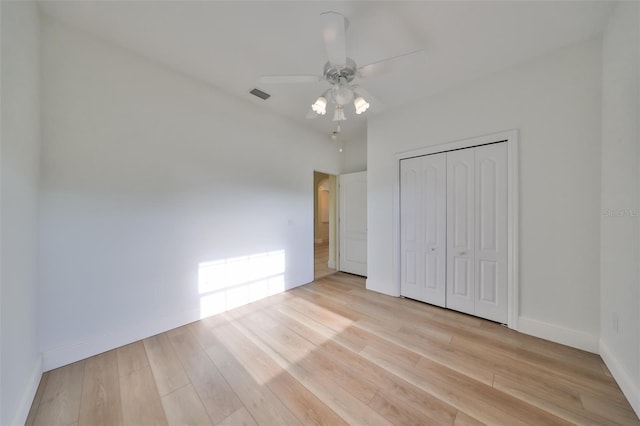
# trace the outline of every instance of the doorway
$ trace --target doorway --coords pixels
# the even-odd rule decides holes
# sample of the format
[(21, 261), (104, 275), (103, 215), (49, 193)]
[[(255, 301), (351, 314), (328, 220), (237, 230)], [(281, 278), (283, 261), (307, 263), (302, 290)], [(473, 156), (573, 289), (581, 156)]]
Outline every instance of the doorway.
[(314, 198), (314, 279), (318, 279), (332, 274), (336, 272), (337, 238), (336, 228), (337, 216), (337, 180), (335, 175), (314, 171), (314, 184), (313, 188)]

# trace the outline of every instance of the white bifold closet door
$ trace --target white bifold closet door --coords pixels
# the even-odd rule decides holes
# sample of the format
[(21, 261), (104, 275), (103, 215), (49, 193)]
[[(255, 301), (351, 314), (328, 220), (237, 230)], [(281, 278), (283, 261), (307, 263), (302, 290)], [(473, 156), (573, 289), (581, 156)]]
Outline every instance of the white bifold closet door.
[(446, 300), (446, 170), (446, 154), (442, 153), (401, 160), (401, 232), (402, 236), (401, 251), (401, 294), (407, 297), (444, 307)]
[(503, 323), (507, 322), (508, 306), (507, 287), (507, 143), (492, 144), (409, 159), (401, 161), (401, 295)]

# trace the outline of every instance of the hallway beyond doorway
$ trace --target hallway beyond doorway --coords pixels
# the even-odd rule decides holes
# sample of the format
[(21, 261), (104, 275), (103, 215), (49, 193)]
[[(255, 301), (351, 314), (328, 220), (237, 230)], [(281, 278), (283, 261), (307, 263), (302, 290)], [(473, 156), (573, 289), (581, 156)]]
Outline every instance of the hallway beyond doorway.
[(328, 268), (329, 254), (329, 243), (328, 242), (324, 243), (318, 243), (314, 244), (314, 280), (330, 275), (336, 272), (336, 269)]

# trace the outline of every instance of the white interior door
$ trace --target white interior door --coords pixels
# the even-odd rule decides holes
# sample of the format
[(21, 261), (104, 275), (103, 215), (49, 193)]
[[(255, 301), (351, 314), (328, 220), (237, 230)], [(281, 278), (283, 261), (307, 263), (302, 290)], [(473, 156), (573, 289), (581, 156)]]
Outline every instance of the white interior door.
[(401, 161), (401, 264), (401, 295), (440, 306), (445, 306), (446, 296), (446, 154), (442, 153), (408, 159)]
[(498, 143), (475, 148), (475, 191), (476, 195), (475, 212), (476, 221), (475, 238), (476, 245), (475, 256), (475, 275), (476, 279), (475, 300), (475, 315), (503, 323), (507, 322), (508, 309), (507, 258), (507, 143)]
[(446, 285), (447, 289), (446, 306), (452, 309), (472, 314), (474, 313), (475, 285), (475, 177), (475, 162), (474, 149), (464, 149), (447, 153), (447, 272)]
[(340, 237), (339, 270), (363, 276), (367, 275), (367, 183), (366, 172), (359, 172), (340, 175), (339, 180), (339, 231)]

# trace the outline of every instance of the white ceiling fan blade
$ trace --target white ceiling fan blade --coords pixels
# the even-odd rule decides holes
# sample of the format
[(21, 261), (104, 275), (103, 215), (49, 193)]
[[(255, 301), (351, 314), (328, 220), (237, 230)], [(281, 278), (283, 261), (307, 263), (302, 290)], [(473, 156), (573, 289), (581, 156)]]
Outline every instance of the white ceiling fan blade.
[(258, 78), (259, 83), (264, 84), (275, 84), (308, 83), (316, 83), (322, 80), (322, 77), (314, 75), (265, 75)]
[(387, 74), (391, 72), (394, 68), (406, 66), (410, 66), (417, 67), (423, 64), (426, 60), (426, 49), (421, 49), (416, 51), (410, 52), (389, 58), (369, 64), (363, 66), (357, 69), (359, 78), (373, 77)]
[(329, 11), (320, 14), (323, 36), (329, 61), (333, 66), (346, 65), (346, 43), (345, 38), (346, 22), (347, 22), (345, 17), (338, 13)]

